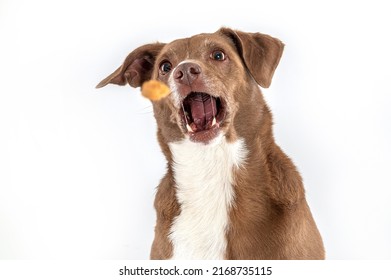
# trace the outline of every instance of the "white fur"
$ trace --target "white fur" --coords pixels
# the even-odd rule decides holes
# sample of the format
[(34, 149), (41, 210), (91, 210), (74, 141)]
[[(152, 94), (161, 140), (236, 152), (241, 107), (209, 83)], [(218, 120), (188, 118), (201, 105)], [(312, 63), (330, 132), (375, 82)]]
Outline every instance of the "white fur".
[(226, 231), (229, 224), (229, 211), (234, 201), (233, 178), (233, 171), (244, 163), (247, 153), (243, 139), (228, 144), (225, 137), (221, 134), (208, 145), (191, 142), (188, 138), (182, 141), (168, 144), (173, 155), (175, 181), (177, 185), (177, 198), (181, 208), (180, 214), (175, 218), (171, 228), (171, 233), (169, 237), (173, 246), (173, 259), (224, 259), (226, 248)]

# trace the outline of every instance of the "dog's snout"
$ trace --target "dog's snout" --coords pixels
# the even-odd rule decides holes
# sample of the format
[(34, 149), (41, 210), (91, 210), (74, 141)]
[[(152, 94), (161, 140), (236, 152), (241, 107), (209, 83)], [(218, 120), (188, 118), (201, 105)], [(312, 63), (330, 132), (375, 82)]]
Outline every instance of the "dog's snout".
[(201, 67), (197, 64), (188, 62), (186, 63), (181, 64), (175, 69), (174, 73), (174, 77), (177, 82), (182, 84), (191, 85), (198, 78), (202, 71)]

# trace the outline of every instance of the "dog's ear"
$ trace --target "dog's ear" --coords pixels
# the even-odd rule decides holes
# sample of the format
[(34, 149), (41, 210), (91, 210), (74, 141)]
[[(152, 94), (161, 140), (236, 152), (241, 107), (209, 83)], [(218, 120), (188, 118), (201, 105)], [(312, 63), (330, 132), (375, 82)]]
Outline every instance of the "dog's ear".
[(226, 28), (222, 28), (216, 32), (218, 32), (230, 38), (234, 43), (244, 63), (257, 83), (264, 88), (269, 88), (275, 70), (280, 60), (283, 51), (284, 45), (281, 41), (268, 35), (257, 33), (247, 33)]
[(100, 88), (105, 86), (110, 83), (120, 85), (124, 85), (127, 83), (133, 87), (138, 87), (142, 85), (142, 83), (150, 79), (152, 72), (155, 60), (157, 56), (165, 44), (161, 43), (157, 43), (151, 44), (144, 45), (136, 49), (129, 54), (126, 58), (122, 65), (115, 71), (99, 83), (95, 88)]

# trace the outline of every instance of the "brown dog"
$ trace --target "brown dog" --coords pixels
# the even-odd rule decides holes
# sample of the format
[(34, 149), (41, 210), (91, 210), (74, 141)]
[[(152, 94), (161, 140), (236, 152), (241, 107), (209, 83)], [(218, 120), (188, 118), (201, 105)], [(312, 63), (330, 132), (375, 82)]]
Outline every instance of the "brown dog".
[(168, 170), (158, 187), (155, 202), (157, 220), (151, 254), (151, 259), (323, 259), (325, 255), (322, 240), (307, 204), (301, 178), (292, 162), (275, 143), (272, 131), (272, 116), (264, 100), (258, 85), (268, 88), (283, 51), (283, 45), (279, 40), (260, 33), (246, 33), (223, 28), (212, 34), (201, 34), (188, 38), (176, 40), (168, 44), (159, 43), (144, 45), (131, 52), (120, 67), (96, 87), (102, 87), (110, 83), (138, 87), (147, 80), (156, 79), (165, 83), (171, 88), (171, 94), (162, 100), (153, 102), (153, 108), (158, 127), (158, 141), (168, 162)]

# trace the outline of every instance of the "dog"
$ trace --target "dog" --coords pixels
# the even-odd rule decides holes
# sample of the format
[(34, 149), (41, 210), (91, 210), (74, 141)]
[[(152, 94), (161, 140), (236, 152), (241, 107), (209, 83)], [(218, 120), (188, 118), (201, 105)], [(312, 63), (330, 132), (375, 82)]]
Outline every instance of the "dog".
[(201, 34), (167, 43), (146, 44), (132, 51), (119, 68), (98, 84), (97, 88), (112, 84), (140, 87), (144, 82), (152, 79), (161, 81), (170, 87), (171, 92), (168, 97), (152, 102), (157, 125), (157, 138), (167, 162), (167, 172), (157, 188), (154, 204), (157, 216), (155, 235), (150, 254), (151, 259), (325, 259), (325, 252), (322, 240), (307, 203), (301, 177), (293, 163), (274, 141), (272, 129), (272, 116), (259, 87), (268, 88), (283, 52), (284, 44), (279, 40), (268, 35), (259, 33), (248, 33), (224, 27), (212, 34)]

